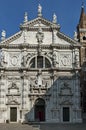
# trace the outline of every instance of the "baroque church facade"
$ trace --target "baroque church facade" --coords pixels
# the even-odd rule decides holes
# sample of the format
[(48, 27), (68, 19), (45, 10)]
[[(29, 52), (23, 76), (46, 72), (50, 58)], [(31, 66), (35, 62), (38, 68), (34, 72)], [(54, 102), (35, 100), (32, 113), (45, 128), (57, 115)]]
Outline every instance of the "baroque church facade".
[(42, 8), (40, 4), (38, 7), (38, 17), (28, 22), (27, 12), (26, 14), (25, 12), (24, 21), (20, 26), (20, 31), (9, 38), (5, 38), (5, 31), (2, 32), (2, 36), (0, 46), (1, 59), (0, 66), (0, 123), (5, 122), (22, 122), (27, 121), (31, 122), (36, 121), (36, 122), (40, 121), (45, 122), (54, 122), (61, 123), (65, 122), (74, 123), (81, 123), (82, 121), (81, 93), (80, 83), (81, 65), (81, 46), (80, 42), (78, 42), (77, 38), (80, 39), (75, 34), (75, 40), (70, 38), (62, 33), (60, 31), (60, 26), (57, 22), (57, 18), (54, 13), (52, 22), (42, 17)]

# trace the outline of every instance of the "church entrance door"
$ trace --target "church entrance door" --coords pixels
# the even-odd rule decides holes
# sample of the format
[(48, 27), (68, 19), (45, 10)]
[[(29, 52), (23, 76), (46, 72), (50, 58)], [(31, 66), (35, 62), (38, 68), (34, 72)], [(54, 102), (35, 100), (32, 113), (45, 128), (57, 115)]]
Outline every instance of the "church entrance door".
[(36, 100), (35, 105), (35, 121), (45, 121), (45, 101), (44, 100), (39, 98), (39, 99)]

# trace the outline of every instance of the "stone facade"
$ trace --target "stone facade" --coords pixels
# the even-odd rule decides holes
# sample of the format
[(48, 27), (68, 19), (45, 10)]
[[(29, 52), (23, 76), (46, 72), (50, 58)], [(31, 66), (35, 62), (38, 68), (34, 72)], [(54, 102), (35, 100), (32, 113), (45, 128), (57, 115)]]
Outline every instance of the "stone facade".
[(38, 11), (38, 16), (35, 20), (28, 21), (27, 12), (25, 15), (24, 23), (20, 25), (20, 31), (14, 35), (6, 39), (4, 34), (2, 37), (2, 40), (0, 44), (1, 51), (0, 74), (0, 122), (15, 122), (32, 121), (36, 121), (55, 122), (59, 123), (66, 122), (70, 122), (74, 123), (78, 122), (82, 122), (81, 112), (80, 99), (80, 62), (79, 53), (81, 45), (76, 41), (68, 37), (60, 32), (60, 27), (57, 22), (57, 18), (54, 13), (53, 19), (53, 23), (47, 20), (42, 17), (42, 8), (39, 4)]
[(85, 114), (86, 116), (85, 112), (86, 114), (86, 14), (84, 9), (84, 5), (83, 7), (82, 5), (81, 12), (79, 23), (77, 27), (77, 37), (78, 41), (81, 43), (80, 56), (80, 60), (81, 58), (80, 62), (81, 68), (81, 74), (80, 72), (81, 78), (80, 77), (81, 81), (80, 79), (81, 84), (80, 82), (81, 86), (81, 101), (82, 107), (83, 117), (83, 119), (85, 115), (85, 119), (86, 118)]

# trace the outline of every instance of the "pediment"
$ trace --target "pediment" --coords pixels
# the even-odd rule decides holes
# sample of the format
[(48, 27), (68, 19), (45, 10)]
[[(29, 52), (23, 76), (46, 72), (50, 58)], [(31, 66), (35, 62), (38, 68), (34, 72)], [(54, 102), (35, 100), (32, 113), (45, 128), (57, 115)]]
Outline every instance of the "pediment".
[[(30, 21), (24, 23), (20, 25), (20, 31), (17, 33), (8, 38), (4, 39), (6, 40), (1, 41), (1, 44), (5, 45), (4, 44), (6, 45), (4, 46), (8, 46), (9, 43), (13, 43), (11, 44), (14, 45), (17, 43), (18, 45), (23, 43), (25, 38), (27, 39), (27, 41), (29, 41), (31, 45), (34, 41), (35, 44), (37, 41), (37, 40), (35, 36), (35, 31), (37, 32), (39, 28), (39, 26), (42, 28), (44, 33), (45, 33), (44, 35), (45, 38), (45, 34), (46, 34), (45, 31), (48, 31), (48, 37), (46, 37), (44, 42), (47, 43), (47, 41), (50, 43), (52, 43), (52, 33), (51, 33), (54, 28), (56, 30), (55, 35), (55, 45), (56, 45), (61, 48), (66, 48), (64, 47), (68, 48), (66, 47), (76, 46), (81, 47), (81, 45), (76, 41), (70, 38), (64, 34), (59, 31), (60, 30), (60, 26), (59, 25), (52, 22), (43, 18), (44, 17), (38, 17)], [(25, 35), (25, 34), (23, 30), (24, 30), (26, 29), (28, 30), (26, 35), (26, 38)], [(32, 41), (32, 34), (29, 34), (32, 33), (32, 31), (34, 32), (33, 39)], [(30, 32), (31, 33), (27, 33), (29, 32)]]
[(14, 97), (10, 97), (7, 102), (7, 105), (19, 105), (20, 104), (18, 100), (17, 102), (16, 98), (15, 100)]
[[(81, 47), (80, 43), (77, 41), (76, 41), (63, 33), (59, 31), (57, 31), (57, 36), (60, 40), (60, 45), (67, 45), (75, 46), (78, 47), (76, 46)], [(63, 44), (61, 44), (61, 43), (62, 43)]]
[(60, 105), (72, 105), (72, 102), (68, 100), (61, 102)]
[(11, 105), (19, 105), (19, 103), (17, 101), (13, 100), (12, 101), (8, 101), (8, 103), (6, 104)]
[(8, 89), (17, 89), (18, 90), (19, 89), (16, 84), (15, 82), (12, 82), (9, 87)]
[(49, 28), (53, 27), (58, 29), (60, 27), (56, 24), (54, 24), (54, 23), (47, 20), (41, 17), (39, 17), (35, 19), (27, 22), (20, 25), (20, 29), (23, 29), (24, 27), (33, 28), (38, 28), (39, 26), (39, 25), (43, 28)]

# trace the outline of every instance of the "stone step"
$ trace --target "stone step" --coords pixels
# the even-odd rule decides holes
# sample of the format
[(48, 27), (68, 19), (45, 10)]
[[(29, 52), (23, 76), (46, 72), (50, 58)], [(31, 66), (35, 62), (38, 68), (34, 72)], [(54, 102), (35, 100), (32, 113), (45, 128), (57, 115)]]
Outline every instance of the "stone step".
[(36, 130), (40, 130), (40, 125), (32, 125), (33, 129)]

